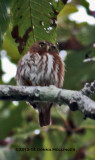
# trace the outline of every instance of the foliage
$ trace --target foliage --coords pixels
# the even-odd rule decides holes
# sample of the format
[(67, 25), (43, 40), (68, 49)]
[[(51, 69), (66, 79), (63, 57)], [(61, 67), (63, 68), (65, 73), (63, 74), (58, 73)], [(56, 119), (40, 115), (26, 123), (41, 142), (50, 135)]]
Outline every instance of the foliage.
[(55, 33), (54, 29), (56, 24), (54, 26), (54, 19), (56, 19), (56, 15), (54, 13), (56, 5), (55, 4), (57, 3), (51, 2), (45, 0), (41, 0), (39, 4), (39, 0), (34, 0), (36, 1), (30, 0), (23, 0), (23, 4), (22, 5), (22, 1), (15, 0), (12, 6), (12, 13), (13, 17), (12, 24), (13, 24), (12, 35), (15, 40), (19, 45), (18, 47), (20, 54), (24, 49), (24, 53), (30, 46), (32, 44), (37, 41), (47, 40), (48, 42), (51, 38), (51, 42), (55, 43)]
[(1, 21), (0, 26), (0, 47), (1, 49), (1, 45), (4, 37), (5, 30), (6, 31), (8, 26), (10, 17), (8, 13), (8, 8), (10, 4), (10, 0), (7, 1), (7, 0), (3, 1), (0, 1), (0, 23)]
[[(95, 29), (95, 25), (91, 25), (85, 22), (83, 23), (79, 23), (70, 20), (69, 16), (73, 13), (77, 12), (78, 10), (77, 6), (79, 5), (85, 8), (88, 15), (93, 16), (95, 13), (89, 9), (89, 3), (85, 0), (72, 0), (70, 3), (66, 0), (57, 0), (59, 1), (51, 0), (21, 0), (13, 0), (15, 1), (7, 0), (0, 0), (0, 49), (5, 49), (7, 52), (7, 57), (9, 57), (11, 62), (16, 64), (22, 55), (20, 53), (24, 54), (31, 45), (36, 41), (40, 41), (45, 40), (50, 41), (53, 43), (58, 43), (59, 50), (65, 50), (67, 54), (65, 61), (66, 67), (66, 71), (64, 85), (63, 87), (67, 89), (80, 90), (86, 82), (90, 82), (94, 80), (95, 74), (94, 67), (95, 69), (95, 62), (91, 61), (84, 64), (84, 58), (91, 58), (95, 57)], [(0, 101), (0, 160), (9, 160), (13, 159), (16, 160), (31, 160), (35, 159), (44, 160), (50, 159), (67, 160), (81, 160), (95, 160), (95, 154), (94, 152), (95, 148), (95, 140), (94, 136), (95, 128), (95, 121), (88, 119), (84, 120), (82, 114), (78, 112), (70, 112), (66, 106), (56, 107), (52, 107), (52, 122), (51, 126), (40, 128), (38, 124), (38, 113), (33, 109), (31, 109), (29, 105), (24, 102), (20, 102), (16, 105), (15, 103), (11, 102)], [(75, 151), (39, 151), (36, 149), (54, 149), (71, 148), (75, 148)], [(2, 62), (0, 58), (0, 83), (4, 83), (2, 77), (4, 73), (2, 67)], [(32, 148), (32, 151), (16, 151), (16, 148)], [(11, 79), (8, 84), (15, 84), (15, 80)], [(57, 27), (56, 24), (56, 19), (57, 21)], [(95, 100), (95, 97), (92, 98)]]

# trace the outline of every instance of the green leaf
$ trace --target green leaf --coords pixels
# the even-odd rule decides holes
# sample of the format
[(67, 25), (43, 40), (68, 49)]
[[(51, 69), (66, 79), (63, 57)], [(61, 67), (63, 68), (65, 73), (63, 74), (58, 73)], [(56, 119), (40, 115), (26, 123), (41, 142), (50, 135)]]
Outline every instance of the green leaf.
[[(83, 8), (84, 6), (87, 11), (89, 10), (89, 3), (85, 0), (79, 0), (81, 1), (77, 0), (72, 0), (74, 4), (83, 6)], [(72, 3), (71, 4), (72, 6)]]
[(0, 108), (0, 140), (1, 140), (7, 137), (9, 133), (15, 129), (15, 128), (20, 127), (21, 127), (23, 122), (22, 111), (25, 109), (23, 105), (20, 105), (24, 103), (22, 103), (17, 107), (16, 107), (11, 103), (7, 104), (9, 103), (4, 103), (2, 106), (1, 110)]
[(60, 12), (57, 18), (58, 22), (57, 29), (57, 42), (67, 41), (70, 37), (72, 34), (72, 30), (75, 24), (73, 22), (73, 24), (69, 21), (68, 16), (73, 13), (76, 12), (77, 12), (77, 8), (76, 5), (72, 4), (74, 5), (70, 4), (66, 4), (65, 6)]
[[(40, 0), (42, 1), (37, 0), (33, 1), (35, 0), (15, 0), (13, 1), (12, 10), (13, 18), (12, 22), (13, 24), (13, 28), (12, 35), (18, 45), (18, 50), (19, 48), (20, 53), (24, 51), (25, 53), (28, 49), (34, 42), (46, 40), (46, 41), (50, 41), (54, 44), (56, 39), (55, 24), (53, 24), (56, 19), (56, 15), (57, 16), (54, 12), (54, 8), (52, 4), (49, 0)], [(62, 7), (63, 6), (59, 7), (59, 5), (58, 5), (58, 9), (59, 11)], [(61, 2), (57, 4), (62, 4)]]
[(28, 139), (26, 138), (33, 135), (35, 130), (37, 129), (41, 129), (39, 128), (39, 124), (38, 124), (33, 121), (32, 120), (31, 124), (29, 124), (24, 128), (20, 129), (22, 130), (20, 131), (16, 134), (15, 133), (14, 139), (16, 140), (21, 139), (19, 140)]
[[(52, 149), (52, 142), (48, 136), (48, 134), (45, 134), (44, 143), (43, 144), (43, 148), (48, 149)], [(44, 156), (43, 156), (45, 160), (51, 159), (54, 160), (55, 159), (54, 152), (50, 151), (44, 151)]]
[(57, 14), (59, 14), (59, 12), (63, 9), (64, 5), (64, 2), (59, 0), (58, 1), (52, 0), (51, 1), (53, 11)]
[(69, 89), (74, 89), (72, 90), (76, 89), (74, 90), (81, 89), (83, 87), (86, 82), (90, 82), (94, 80), (95, 78), (95, 62), (84, 63), (83, 60), (85, 59), (85, 55), (88, 53), (89, 49), (90, 48), (86, 48), (88, 49), (82, 50), (73, 51), (69, 53), (65, 62), (66, 64), (66, 71), (64, 83), (64, 88)]
[(75, 34), (75, 35), (77, 39), (81, 44), (85, 46), (93, 44), (95, 41), (95, 36), (92, 35), (95, 35), (95, 26), (91, 25), (86, 24), (88, 23), (84, 23), (80, 25), (80, 30), (76, 33)]
[(14, 39), (12, 38), (11, 33), (12, 28), (13, 27), (9, 26), (9, 29), (8, 29), (4, 38), (3, 44), (2, 47), (4, 49), (7, 51), (8, 56), (10, 56), (11, 61), (17, 64), (18, 60), (21, 58), (21, 54), (20, 56), (18, 49), (17, 48), (17, 46)]
[[(94, 145), (89, 147), (87, 152), (90, 154), (88, 156), (89, 160), (91, 159), (94, 160), (95, 156), (95, 142)], [(94, 142), (94, 139), (93, 140)]]
[(10, 0), (6, 1), (7, 0), (3, 1), (1, 0), (0, 3), (0, 50), (1, 48), (4, 37), (4, 34), (7, 29), (9, 22), (9, 18), (10, 20), (8, 12), (9, 7), (8, 9), (10, 2)]
[(4, 83), (2, 81), (2, 77), (3, 73), (1, 65), (1, 54), (0, 57), (0, 84)]
[(69, 4), (65, 5), (65, 6), (61, 11), (58, 16), (59, 19), (60, 17), (63, 18), (61, 17), (62, 15), (64, 19), (67, 18), (68, 15), (78, 11), (77, 7), (75, 6), (77, 5), (72, 4), (74, 5), (70, 4)]

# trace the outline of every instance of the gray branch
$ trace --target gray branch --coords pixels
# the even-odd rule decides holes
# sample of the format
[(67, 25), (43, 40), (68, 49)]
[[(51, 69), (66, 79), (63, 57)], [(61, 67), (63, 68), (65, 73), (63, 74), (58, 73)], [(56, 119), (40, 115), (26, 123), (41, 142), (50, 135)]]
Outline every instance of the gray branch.
[(33, 103), (36, 102), (45, 102), (49, 101), (50, 102), (54, 102), (60, 105), (65, 104), (63, 103), (68, 104), (71, 110), (75, 111), (77, 110), (81, 111), (84, 115), (86, 117), (88, 117), (92, 119), (95, 119), (95, 102), (88, 97), (90, 97), (93, 92), (94, 94), (95, 86), (95, 82), (92, 83), (88, 85), (85, 85), (83, 89), (80, 91), (67, 90), (58, 88), (54, 86), (44, 87), (35, 87), (19, 86), (1, 85), (0, 86), (0, 100), (15, 101), (32, 101)]
[(94, 81), (90, 84), (91, 83), (86, 83), (83, 89), (81, 90), (83, 94), (89, 97), (93, 94), (94, 94), (95, 90), (95, 81)]

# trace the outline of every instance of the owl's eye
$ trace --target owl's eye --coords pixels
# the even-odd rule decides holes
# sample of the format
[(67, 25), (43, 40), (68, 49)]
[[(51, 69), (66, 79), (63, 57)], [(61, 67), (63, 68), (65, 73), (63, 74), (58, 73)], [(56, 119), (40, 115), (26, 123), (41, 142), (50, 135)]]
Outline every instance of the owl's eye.
[(57, 50), (55, 46), (52, 45), (49, 49), (49, 51), (56, 51)]
[(46, 44), (44, 42), (40, 42), (39, 45), (41, 48), (46, 48)]
[(52, 51), (53, 50), (56, 50), (56, 47), (55, 46), (51, 46)]

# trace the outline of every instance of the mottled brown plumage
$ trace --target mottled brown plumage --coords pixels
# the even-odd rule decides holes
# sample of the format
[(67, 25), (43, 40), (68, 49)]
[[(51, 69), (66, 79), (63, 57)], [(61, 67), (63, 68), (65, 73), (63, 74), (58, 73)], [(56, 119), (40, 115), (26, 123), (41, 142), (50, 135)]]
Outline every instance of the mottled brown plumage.
[[(54, 85), (59, 88), (62, 87), (64, 78), (64, 64), (61, 59), (59, 55), (58, 49), (52, 43), (44, 41), (45, 42), (40, 42), (36, 43), (30, 47), (29, 51), (25, 54), (19, 62), (18, 65), (16, 77), (17, 83), (18, 85), (35, 86), (45, 86)], [(39, 118), (40, 126), (44, 126), (49, 125), (50, 121), (50, 110), (52, 106), (53, 105), (49, 102), (41, 103), (36, 103), (30, 102), (30, 103), (34, 108), (38, 109), (39, 113)]]

